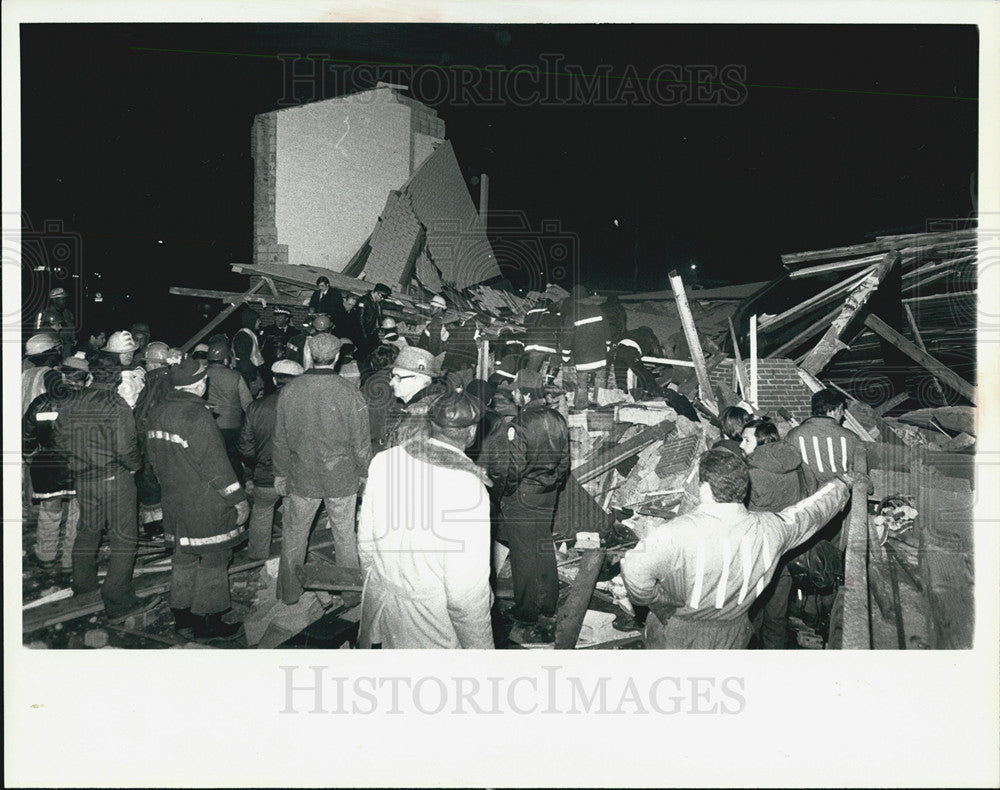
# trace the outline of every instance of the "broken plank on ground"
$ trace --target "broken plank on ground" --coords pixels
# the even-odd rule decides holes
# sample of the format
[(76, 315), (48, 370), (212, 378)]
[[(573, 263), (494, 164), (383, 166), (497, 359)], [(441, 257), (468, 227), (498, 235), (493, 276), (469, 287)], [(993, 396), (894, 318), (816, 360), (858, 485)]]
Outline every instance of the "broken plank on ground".
[(604, 549), (585, 550), (576, 578), (573, 583), (568, 597), (557, 614), (555, 641), (555, 649), (575, 649), (583, 623), (606, 553)]

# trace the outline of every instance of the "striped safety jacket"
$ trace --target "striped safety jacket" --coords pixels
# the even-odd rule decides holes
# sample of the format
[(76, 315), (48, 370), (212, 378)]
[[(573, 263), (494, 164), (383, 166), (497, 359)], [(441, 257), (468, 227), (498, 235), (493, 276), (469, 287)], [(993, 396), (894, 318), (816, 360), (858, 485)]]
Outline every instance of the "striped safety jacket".
[(601, 305), (587, 300), (576, 300), (567, 315), (563, 337), (564, 363), (567, 350), (578, 372), (591, 372), (604, 367), (607, 361), (608, 343), (608, 330), (605, 324)]
[(149, 415), (146, 432), (147, 459), (161, 485), (164, 530), (182, 550), (200, 553), (227, 550), (239, 541), (245, 530), (237, 524), (236, 503), (246, 500), (245, 490), (240, 486), (225, 449), (223, 438), (206, 402), (192, 393), (171, 389)]
[(866, 449), (862, 441), (855, 433), (843, 427), (834, 418), (824, 416), (810, 418), (794, 428), (786, 435), (785, 440), (799, 451), (803, 461), (815, 474), (820, 483), (831, 479), (839, 473), (849, 472), (868, 473)]

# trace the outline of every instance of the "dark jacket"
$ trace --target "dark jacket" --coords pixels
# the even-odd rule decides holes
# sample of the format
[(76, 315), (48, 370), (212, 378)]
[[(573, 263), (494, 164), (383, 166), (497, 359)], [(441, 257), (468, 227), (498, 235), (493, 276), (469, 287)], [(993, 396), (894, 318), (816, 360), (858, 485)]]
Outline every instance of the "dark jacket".
[(146, 436), (148, 461), (161, 485), (164, 530), (173, 536), (179, 548), (200, 552), (226, 551), (238, 543), (245, 530), (237, 525), (236, 503), (246, 500), (246, 492), (238, 482), (226, 452), (222, 436), (204, 400), (192, 393), (171, 389), (150, 413)]
[(710, 449), (723, 449), (731, 452), (741, 458), (746, 459), (746, 456), (743, 451), (740, 442), (733, 439), (723, 437), (715, 442)]
[(797, 449), (805, 464), (809, 466), (821, 483), (834, 478), (839, 473), (852, 471), (867, 474), (868, 470), (866, 452), (863, 442), (855, 433), (843, 427), (831, 417), (810, 417), (786, 435), (785, 441)]
[(273, 445), (273, 468), (275, 477), (287, 477), (288, 490), (305, 498), (344, 497), (356, 493), (371, 459), (368, 407), (357, 387), (327, 368), (313, 368), (288, 383), (278, 397)]
[(66, 457), (55, 444), (56, 423), (60, 416), (60, 405), (72, 391), (57, 394), (44, 392), (30, 403), (22, 421), (22, 451), (28, 459), (29, 472), (32, 486), (33, 501), (73, 495), (75, 492)]
[(662, 356), (662, 350), (654, 332), (648, 326), (641, 326), (623, 334), (613, 348), (612, 353), (616, 384), (619, 389), (627, 390), (628, 372), (632, 372), (636, 378), (636, 391), (632, 393), (640, 400), (646, 395), (656, 397), (662, 396), (663, 390), (653, 374), (642, 361), (642, 356)]
[(293, 335), (286, 341), (285, 354), (285, 358), (296, 362), (300, 365), (304, 365), (304, 358), (305, 344), (309, 336), (309, 333), (299, 333)]
[(296, 334), (294, 329), (290, 325), (281, 330), (277, 325), (270, 325), (263, 330), (263, 339), (261, 345), (261, 352), (268, 370), (275, 361), (286, 357), (286, 342)]
[(564, 483), (569, 471), (570, 462), (568, 426), (563, 416), (540, 401), (532, 401), (513, 418), (505, 430), (497, 430), (485, 440), (478, 462), (487, 471), (494, 483), (498, 494), (509, 495), (520, 487), (540, 492), (554, 491)]
[(384, 436), (378, 445), (382, 449), (396, 446), (415, 438), (426, 438), (429, 432), (429, 420), (428, 415), (430, 407), (437, 398), (451, 389), (445, 381), (433, 380), (426, 388), (418, 392), (407, 404), (394, 397), (386, 417)]
[(273, 457), (273, 442), (278, 396), (277, 392), (255, 401), (248, 406), (237, 449), (253, 469), (253, 480), (256, 485), (270, 487), (274, 486)]
[(625, 334), (627, 329), (627, 314), (624, 306), (617, 296), (612, 295), (606, 299), (602, 306), (602, 312), (607, 325), (608, 335), (612, 342), (616, 340)]
[(392, 372), (391, 368), (385, 368), (374, 371), (362, 372), (360, 390), (368, 408), (370, 436), (373, 454), (387, 448), (388, 433), (387, 428), (387, 422), (396, 400), (391, 388), (390, 383)]
[(380, 342), (379, 331), (382, 319), (382, 311), (380, 306), (373, 298), (369, 292), (360, 297), (350, 314), (353, 324), (352, 328), (355, 335), (353, 339), (358, 350), (357, 359), (364, 359)]
[(565, 352), (569, 351), (572, 362), (578, 371), (589, 372), (604, 367), (607, 358), (608, 330), (600, 305), (592, 303), (589, 299), (577, 299), (572, 302), (572, 308), (566, 313), (562, 342), (565, 361)]
[(220, 429), (239, 429), (242, 423), (244, 410), (253, 400), (248, 387), (240, 373), (220, 363), (210, 362), (207, 369), (208, 384), (206, 399), (217, 422)]
[(441, 337), (444, 324), (440, 316), (434, 316), (429, 320), (418, 341), (417, 346), (426, 350), (436, 356), (442, 353), (446, 347), (446, 342)]
[(73, 392), (61, 402), (58, 419), (54, 431), (54, 444), (66, 458), (69, 468), (76, 480), (94, 481), (136, 471), (141, 467), (141, 459), (135, 429), (135, 423), (132, 411), (118, 393), (116, 385), (96, 383), (85, 389)]
[(144, 388), (140, 393), (133, 411), (136, 423), (137, 437), (141, 451), (145, 456), (145, 434), (147, 427), (149, 415), (153, 408), (161, 402), (166, 394), (173, 389), (168, 382), (169, 367), (161, 367), (148, 372), (146, 378)]
[(818, 487), (815, 475), (803, 463), (798, 451), (790, 445), (780, 441), (758, 446), (748, 457), (750, 480), (750, 496), (748, 510), (776, 512), (795, 504), (813, 493)]
[(451, 328), (447, 342), (444, 347), (445, 353), (442, 368), (447, 371), (460, 371), (476, 365), (478, 360), (477, 327), (475, 321), (471, 320), (465, 324), (456, 324)]

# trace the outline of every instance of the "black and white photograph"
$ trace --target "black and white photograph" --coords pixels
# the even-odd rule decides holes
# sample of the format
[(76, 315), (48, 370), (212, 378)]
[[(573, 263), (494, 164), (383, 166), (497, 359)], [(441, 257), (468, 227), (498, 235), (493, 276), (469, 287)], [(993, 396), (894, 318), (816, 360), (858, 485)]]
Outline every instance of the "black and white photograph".
[(84, 5), (21, 2), (4, 6), (3, 264), (5, 681), (9, 785), (538, 786), (676, 785), (996, 786), (998, 766), (996, 431), (1000, 204), (997, 189), (997, 7), (991, 3), (827, 5), (812, 15), (789, 3), (682, 6), (423, 4), (351, 9), (225, 3)]

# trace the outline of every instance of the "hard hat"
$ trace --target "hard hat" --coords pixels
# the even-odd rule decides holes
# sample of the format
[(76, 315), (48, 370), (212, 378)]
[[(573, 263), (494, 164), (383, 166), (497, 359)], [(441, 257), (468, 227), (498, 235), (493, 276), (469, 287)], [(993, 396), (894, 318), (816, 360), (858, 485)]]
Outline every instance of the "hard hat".
[(58, 287), (51, 290), (48, 296), (53, 299), (61, 297), (65, 297), (68, 295), (66, 290), (62, 287)]
[(57, 348), (60, 344), (60, 339), (55, 335), (47, 332), (34, 335), (26, 342), (25, 350), (26, 356), (32, 356), (43, 353), (52, 349)]
[(326, 332), (331, 328), (332, 324), (331, 319), (326, 314), (320, 314), (315, 316), (312, 323), (312, 327), (318, 332)]
[(139, 347), (129, 331), (121, 330), (112, 334), (103, 350), (112, 353), (120, 353), (133, 352)]
[(212, 342), (208, 348), (206, 357), (208, 361), (212, 362), (223, 361), (228, 361), (230, 357), (230, 351), (229, 344), (224, 341), (218, 340)]
[[(166, 358), (167, 365), (176, 365), (183, 361), (185, 354), (180, 348), (170, 348), (167, 353)], [(148, 352), (147, 354), (147, 360), (148, 358)]]
[(151, 329), (148, 323), (144, 322), (134, 322), (130, 328), (131, 333), (136, 334), (144, 334), (148, 336), (151, 335)]
[(390, 317), (385, 317), (382, 322), (381, 327), (384, 330), (396, 329), (397, 325), (396, 320)]
[(432, 298), (430, 303), (432, 307), (438, 307), (442, 309), (447, 309), (447, 302), (443, 296), (439, 294), (435, 294)]
[(154, 341), (147, 346), (145, 354), (145, 358), (147, 362), (156, 362), (164, 364), (168, 363), (170, 349), (167, 344), (159, 341)]
[(304, 373), (302, 366), (293, 360), (283, 359), (275, 362), (271, 368), (272, 372), (276, 375), (296, 376)]

